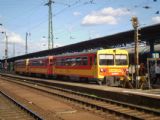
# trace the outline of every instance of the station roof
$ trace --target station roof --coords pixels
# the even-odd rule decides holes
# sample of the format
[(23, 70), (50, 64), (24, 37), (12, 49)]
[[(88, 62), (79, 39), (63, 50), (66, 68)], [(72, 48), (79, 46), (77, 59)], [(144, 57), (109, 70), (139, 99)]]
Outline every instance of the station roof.
[[(31, 53), (24, 55), (11, 58), (8, 59), (8, 61), (14, 61), (19, 59), (23, 59), (35, 57), (39, 57), (51, 55), (55, 55), (70, 52), (77, 52), (90, 49), (103, 48), (111, 48), (116, 47), (123, 46), (127, 44), (135, 42), (134, 41), (134, 30), (130, 30), (128, 31), (119, 33), (107, 36), (102, 37), (89, 40), (77, 43), (64, 46), (48, 50), (41, 51), (33, 53)], [(156, 43), (160, 42), (160, 24), (156, 24), (154, 25), (148, 26), (141, 28), (139, 32), (140, 32), (141, 36), (140, 37), (141, 41), (145, 41), (148, 43), (151, 41), (158, 42)]]

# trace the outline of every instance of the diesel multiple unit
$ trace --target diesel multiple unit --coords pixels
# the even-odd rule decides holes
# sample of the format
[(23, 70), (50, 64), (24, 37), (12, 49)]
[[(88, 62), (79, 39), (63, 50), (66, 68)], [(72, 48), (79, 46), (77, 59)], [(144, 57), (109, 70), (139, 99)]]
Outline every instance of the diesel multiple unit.
[(21, 74), (25, 74), (30, 75), (34, 74), (35, 75), (41, 75), (59, 77), (74, 77), (80, 80), (83, 79), (87, 80), (96, 81), (100, 84), (104, 81), (109, 80), (119, 80), (120, 77), (122, 77), (126, 76), (128, 69), (129, 60), (128, 59), (128, 53), (126, 50), (118, 49), (105, 49), (103, 50), (98, 50), (90, 52), (74, 53), (67, 54), (61, 55), (50, 56), (38, 58), (34, 58), (15, 61), (14, 68), (15, 72)]

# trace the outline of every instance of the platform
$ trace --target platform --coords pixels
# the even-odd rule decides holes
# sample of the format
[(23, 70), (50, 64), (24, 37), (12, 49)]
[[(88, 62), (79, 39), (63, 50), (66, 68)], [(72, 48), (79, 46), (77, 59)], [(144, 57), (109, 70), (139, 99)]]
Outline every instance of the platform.
[(48, 80), (46, 81), (50, 82), (57, 85), (56, 86), (64, 87), (68, 89), (73, 89), (77, 91), (83, 92), (87, 94), (95, 95), (96, 96), (105, 98), (119, 101), (131, 104), (144, 106), (145, 107), (149, 107), (153, 108), (158, 109), (160, 110), (160, 89), (151, 89), (147, 90), (137, 89), (129, 89), (125, 88), (111, 87), (104, 85), (100, 86), (100, 85), (91, 84), (79, 83), (75, 82), (71, 83), (64, 82), (62, 81), (58, 81)]

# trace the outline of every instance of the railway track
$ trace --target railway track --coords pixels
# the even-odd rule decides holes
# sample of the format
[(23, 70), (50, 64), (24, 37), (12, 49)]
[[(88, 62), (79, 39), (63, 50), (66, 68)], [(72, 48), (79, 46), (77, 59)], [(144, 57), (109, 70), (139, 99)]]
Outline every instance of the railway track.
[(4, 92), (0, 91), (0, 120), (36, 120), (34, 119), (38, 120), (42, 120), (43, 119), (36, 114), (30, 110), (28, 109), (24, 106), (19, 103), (10, 97), (6, 94)]
[(160, 111), (148, 108), (125, 103), (112, 100), (108, 99), (100, 98), (99, 97), (81, 93), (79, 92), (72, 91), (67, 89), (64, 89), (49, 85), (46, 85), (42, 83), (38, 83), (38, 81), (31, 82), (31, 81), (17, 79), (9, 77), (5, 78), (3, 78), (3, 79), (17, 83), (23, 85), (36, 89), (40, 91), (46, 92), (50, 94), (64, 98), (69, 101), (76, 102), (74, 103), (79, 104), (86, 108), (84, 109), (89, 109), (89, 110), (101, 113), (110, 113), (111, 115), (115, 115), (121, 118), (132, 119), (142, 120), (144, 119), (155, 120), (159, 120), (160, 118)]

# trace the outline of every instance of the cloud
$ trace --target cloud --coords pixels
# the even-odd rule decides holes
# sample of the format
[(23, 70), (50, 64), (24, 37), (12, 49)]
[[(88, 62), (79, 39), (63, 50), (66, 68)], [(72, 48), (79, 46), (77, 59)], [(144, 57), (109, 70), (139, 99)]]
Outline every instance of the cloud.
[(5, 30), (5, 34), (3, 34), (3, 42), (5, 41), (5, 36), (6, 34), (8, 38), (8, 42), (11, 43), (18, 43), (23, 44), (24, 42), (23, 38), (18, 34), (9, 30), (5, 29), (2, 25), (2, 27), (0, 27), (0, 32), (3, 32), (4, 33)]
[(82, 23), (84, 25), (89, 25), (104, 24), (109, 24), (113, 25), (118, 23), (119, 18), (122, 16), (132, 14), (125, 8), (121, 8), (115, 9), (111, 7), (107, 7), (109, 8), (104, 8), (98, 11), (94, 11), (87, 15), (83, 18)]
[(153, 23), (160, 23), (160, 16), (157, 16), (155, 17), (152, 18)]
[(115, 17), (111, 16), (100, 16), (92, 15), (89, 15), (85, 16), (85, 17), (82, 22), (83, 25), (87, 25), (100, 24), (117, 24), (117, 21)]
[(115, 9), (111, 8), (113, 7), (110, 7), (102, 9), (99, 13), (105, 15), (119, 16), (127, 15), (131, 13), (125, 8), (121, 8)]
[[(4, 32), (4, 30), (6, 34), (8, 37), (8, 55), (9, 57), (13, 57), (13, 46), (14, 44), (12, 43), (15, 43), (15, 51), (16, 51), (15, 55), (18, 56), (16, 55), (20, 55), (24, 54), (24, 41), (22, 37), (18, 34), (7, 29), (2, 26), (0, 28), (0, 32)], [(5, 34), (0, 34), (0, 39), (1, 41), (0, 42), (3, 44), (0, 44), (0, 59), (3, 58), (4, 54), (5, 44), (6, 38)]]
[(9, 32), (8, 35), (8, 41), (12, 43), (20, 43), (20, 44), (24, 43), (24, 41), (22, 37), (18, 34), (13, 32)]
[(80, 16), (82, 14), (79, 12), (73, 12), (73, 15), (76, 16)]
[[(48, 49), (48, 38), (45, 36), (43, 36), (43, 37), (37, 40), (33, 41), (32, 40), (28, 41), (28, 53), (31, 53), (39, 51), (46, 50)], [(55, 48), (59, 47), (64, 45), (56, 43), (55, 44), (55, 40), (54, 42), (54, 48)]]

